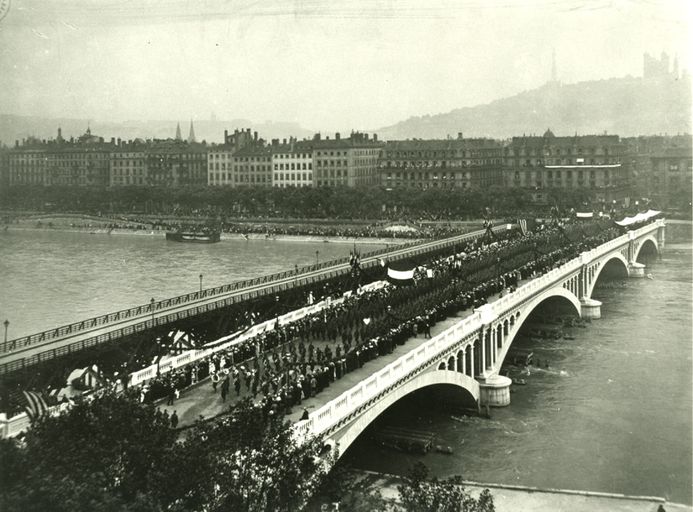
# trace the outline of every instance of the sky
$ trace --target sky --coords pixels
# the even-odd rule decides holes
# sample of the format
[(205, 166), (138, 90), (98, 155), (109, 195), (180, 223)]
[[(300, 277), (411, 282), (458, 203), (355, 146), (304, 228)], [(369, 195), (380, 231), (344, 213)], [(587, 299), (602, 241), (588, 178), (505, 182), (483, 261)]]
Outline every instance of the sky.
[(0, 53), (0, 114), (96, 119), (102, 121), (162, 119), (247, 119), (259, 123), (269, 120), (295, 122), (311, 130), (375, 129), (417, 115), (434, 114), (484, 103), (543, 85), (550, 77), (552, 56), (555, 51), (558, 79), (565, 83), (629, 75), (642, 76), (642, 53), (678, 55), (681, 66), (691, 70), (691, 0), (327, 0), (0, 0)]

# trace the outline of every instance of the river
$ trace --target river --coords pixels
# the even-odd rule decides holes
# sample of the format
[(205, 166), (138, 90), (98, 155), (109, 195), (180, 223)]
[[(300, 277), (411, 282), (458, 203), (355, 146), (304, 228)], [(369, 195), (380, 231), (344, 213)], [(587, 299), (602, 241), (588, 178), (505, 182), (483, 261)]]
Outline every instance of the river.
[(510, 407), (491, 410), (491, 420), (469, 416), (456, 420), (440, 409), (422, 408), (420, 402), (404, 401), (385, 413), (384, 423), (435, 432), (439, 443), (453, 447), (454, 455), (432, 453), (422, 456), (402, 453), (378, 446), (362, 437), (346, 452), (343, 463), (362, 469), (403, 475), (417, 459), (425, 463), (433, 475), (441, 477), (457, 474), (474, 481), (643, 495), (661, 496), (675, 502), (691, 504), (692, 474), (692, 328), (692, 253), (689, 228), (677, 231), (688, 235), (674, 240), (670, 233), (662, 259), (651, 264), (647, 270), (655, 279), (627, 279), (621, 287), (596, 289), (594, 297), (603, 302), (602, 317), (583, 329), (568, 329), (574, 340), (542, 340), (525, 346), (543, 361), (549, 360), (549, 370), (532, 370), (525, 386), (513, 386)]
[[(440, 443), (452, 446), (454, 455), (432, 454), (420, 457), (379, 448), (361, 438), (345, 455), (344, 462), (362, 469), (402, 474), (416, 459), (425, 462), (435, 476), (458, 474), (475, 481), (663, 496), (672, 501), (691, 503), (692, 403), (692, 250), (689, 225), (669, 227), (663, 258), (647, 267), (655, 279), (627, 280), (622, 288), (599, 288), (594, 296), (603, 302), (601, 318), (584, 329), (572, 329), (573, 340), (544, 341), (529, 347), (542, 361), (549, 360), (551, 369), (533, 371), (526, 386), (514, 387), (509, 407), (492, 410), (492, 419), (468, 418), (458, 422), (442, 411), (413, 409), (405, 402), (389, 416), (393, 422), (436, 432)], [(205, 288), (313, 262), (318, 250), (320, 261), (348, 254), (349, 244), (264, 241), (229, 241), (208, 245), (177, 244), (153, 237), (36, 231), (10, 231), (0, 233), (0, 320), (10, 319), (10, 337), (16, 337), (76, 320), (198, 289), (200, 272)]]

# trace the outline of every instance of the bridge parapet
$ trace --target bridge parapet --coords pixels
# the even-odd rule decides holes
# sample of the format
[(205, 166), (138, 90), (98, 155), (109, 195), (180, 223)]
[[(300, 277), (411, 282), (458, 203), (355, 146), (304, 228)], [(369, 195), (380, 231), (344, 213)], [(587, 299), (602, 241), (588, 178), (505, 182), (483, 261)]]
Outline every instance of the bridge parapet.
[(457, 350), (473, 344), (474, 339), (467, 339), (469, 334), (479, 330), (482, 326), (481, 314), (477, 312), (452, 326), (391, 363), (365, 380), (315, 411), (311, 414), (311, 418), (297, 423), (294, 427), (298, 436), (319, 435), (335, 428), (376, 397), (405, 382), (414, 374), (421, 372), (437, 362), (444, 355), (453, 348)]

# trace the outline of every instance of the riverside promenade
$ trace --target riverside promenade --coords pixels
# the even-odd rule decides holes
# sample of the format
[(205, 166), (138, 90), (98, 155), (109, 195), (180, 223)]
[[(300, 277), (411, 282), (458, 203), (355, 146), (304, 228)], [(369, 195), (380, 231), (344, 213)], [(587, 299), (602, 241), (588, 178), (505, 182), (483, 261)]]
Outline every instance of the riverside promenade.
[[(464, 481), (464, 487), (474, 499), (485, 489), (489, 489), (493, 497), (496, 512), (662, 512), (691, 512), (693, 508), (689, 505), (668, 502), (665, 498), (653, 496), (634, 496), (618, 494), (564, 489), (547, 489), (524, 486)], [(397, 500), (398, 492), (396, 487), (404, 481), (399, 476), (367, 472), (358, 472), (362, 474), (357, 479), (366, 482), (361, 489), (368, 492), (379, 491), (384, 500)]]

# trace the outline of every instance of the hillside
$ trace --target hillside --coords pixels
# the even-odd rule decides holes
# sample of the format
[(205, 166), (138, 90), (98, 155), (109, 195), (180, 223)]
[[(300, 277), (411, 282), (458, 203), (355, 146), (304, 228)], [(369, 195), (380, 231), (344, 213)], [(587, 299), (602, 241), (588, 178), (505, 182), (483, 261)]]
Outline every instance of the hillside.
[(465, 137), (487, 136), (501, 138), (528, 133), (542, 133), (548, 126), (557, 134), (565, 135), (577, 132), (581, 134), (606, 132), (623, 136), (649, 134), (691, 132), (691, 84), (689, 75), (681, 79), (648, 79), (628, 77), (563, 85), (556, 82), (484, 105), (458, 109), (442, 114), (413, 117), (391, 126), (382, 128), (376, 132), (384, 139), (429, 138), (442, 138), (462, 132)]

